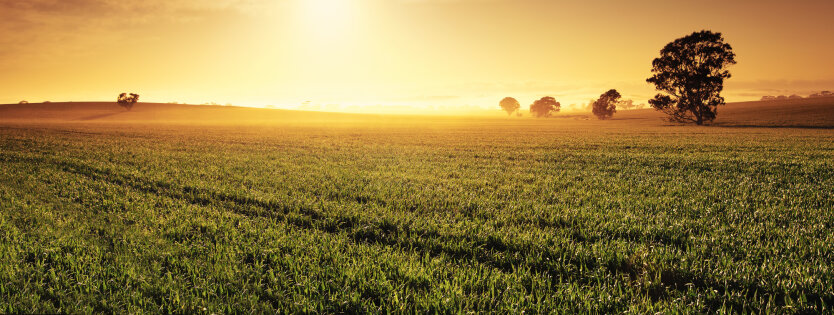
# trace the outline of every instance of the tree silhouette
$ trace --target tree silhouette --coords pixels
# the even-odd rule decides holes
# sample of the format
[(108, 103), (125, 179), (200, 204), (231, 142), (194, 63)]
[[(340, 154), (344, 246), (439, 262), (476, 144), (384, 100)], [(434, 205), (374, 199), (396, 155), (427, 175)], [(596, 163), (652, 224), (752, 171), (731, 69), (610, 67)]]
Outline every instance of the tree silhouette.
[(531, 106), (530, 104), (530, 112), (533, 116), (538, 117), (550, 117), (553, 112), (559, 112), (560, 110), (561, 104), (552, 97), (547, 96), (535, 101)]
[(506, 97), (500, 101), (499, 106), (510, 115), (514, 112), (518, 111), (520, 107), (520, 103), (514, 98), (510, 97)]
[(616, 108), (620, 101), (621, 96), (619, 92), (614, 89), (612, 89), (600, 95), (599, 99), (593, 102), (592, 107), (592, 111), (595, 116), (602, 120), (610, 118), (616, 113)]
[(18, 103), (19, 104), (29, 104), (29, 102), (25, 100), (23, 100)]
[(129, 111), (132, 109), (133, 105), (137, 103), (139, 98), (139, 95), (134, 93), (126, 94), (128, 93), (121, 93), (117, 99), (117, 103), (121, 106), (125, 108)]
[(724, 98), (720, 96), (723, 86), (724, 80), (731, 77), (727, 67), (736, 63), (735, 54), (729, 44), (725, 43), (721, 33), (704, 30), (678, 39), (666, 45), (660, 52), (661, 56), (653, 61), (653, 76), (647, 79), (647, 82), (654, 84), (656, 89), (666, 94), (658, 94), (649, 102), (653, 108), (663, 112), (669, 116), (670, 121), (681, 122), (694, 122), (699, 125), (715, 119), (717, 106), (725, 104)]

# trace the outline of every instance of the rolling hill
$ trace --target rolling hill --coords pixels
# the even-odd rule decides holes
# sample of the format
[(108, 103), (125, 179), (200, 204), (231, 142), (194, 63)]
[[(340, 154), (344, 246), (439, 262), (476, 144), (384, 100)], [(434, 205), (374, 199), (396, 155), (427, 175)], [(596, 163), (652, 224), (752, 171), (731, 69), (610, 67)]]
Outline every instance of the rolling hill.
[[(59, 103), (9, 104), (0, 106), (0, 121), (29, 122), (115, 122), (213, 124), (259, 124), (282, 123), (326, 123), (347, 122), (404, 123), (416, 120), (468, 120), (468, 117), (434, 116), (379, 115), (319, 112), (226, 106), (193, 105), (158, 103), (138, 103), (132, 111), (126, 111), (111, 102), (64, 102)], [(811, 99), (776, 101), (761, 101), (730, 103), (719, 108), (718, 117), (712, 125), (730, 127), (834, 128), (834, 98), (815, 98)], [(665, 124), (662, 114), (651, 109), (620, 111), (614, 117), (613, 121), (629, 121), (633, 123), (654, 125)], [(561, 113), (555, 118), (571, 118), (571, 120), (595, 120), (591, 115), (583, 113)], [(497, 117), (488, 119), (507, 119)]]

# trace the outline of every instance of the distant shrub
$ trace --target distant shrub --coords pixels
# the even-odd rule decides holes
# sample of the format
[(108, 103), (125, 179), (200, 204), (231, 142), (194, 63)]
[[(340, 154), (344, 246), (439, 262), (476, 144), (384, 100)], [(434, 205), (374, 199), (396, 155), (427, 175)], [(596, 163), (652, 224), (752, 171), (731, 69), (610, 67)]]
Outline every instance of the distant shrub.
[(117, 99), (117, 104), (125, 108), (129, 111), (131, 110), (134, 105), (138, 102), (139, 96), (138, 94), (132, 93), (129, 94), (125, 93), (121, 93)]
[(535, 101), (531, 106), (530, 104), (530, 112), (533, 116), (538, 117), (549, 117), (555, 112), (559, 112), (561, 108), (561, 104), (555, 100), (555, 98), (547, 96)]
[(25, 100), (23, 100), (18, 103), (19, 104), (29, 104), (29, 102)]

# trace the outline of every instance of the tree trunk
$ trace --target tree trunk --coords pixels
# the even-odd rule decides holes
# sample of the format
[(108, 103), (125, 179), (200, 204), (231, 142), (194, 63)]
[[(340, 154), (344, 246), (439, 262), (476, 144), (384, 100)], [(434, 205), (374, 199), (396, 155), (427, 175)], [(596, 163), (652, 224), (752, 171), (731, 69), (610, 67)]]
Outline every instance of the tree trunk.
[(703, 116), (699, 107), (696, 107), (691, 111), (696, 118), (696, 124), (699, 125), (703, 125)]

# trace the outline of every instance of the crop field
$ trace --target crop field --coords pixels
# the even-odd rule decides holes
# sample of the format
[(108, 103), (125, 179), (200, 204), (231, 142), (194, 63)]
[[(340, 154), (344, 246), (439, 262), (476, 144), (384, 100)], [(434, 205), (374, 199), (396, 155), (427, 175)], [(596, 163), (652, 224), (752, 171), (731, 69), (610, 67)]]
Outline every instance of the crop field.
[(289, 124), (207, 125), (164, 123), (0, 121), (0, 312), (216, 313), (495, 312), (505, 313), (736, 312), (816, 313), (833, 311), (834, 293), (834, 130), (828, 128), (702, 127), (669, 125), (657, 120), (597, 120), (512, 118), (422, 119), (387, 124), (314, 122)]

